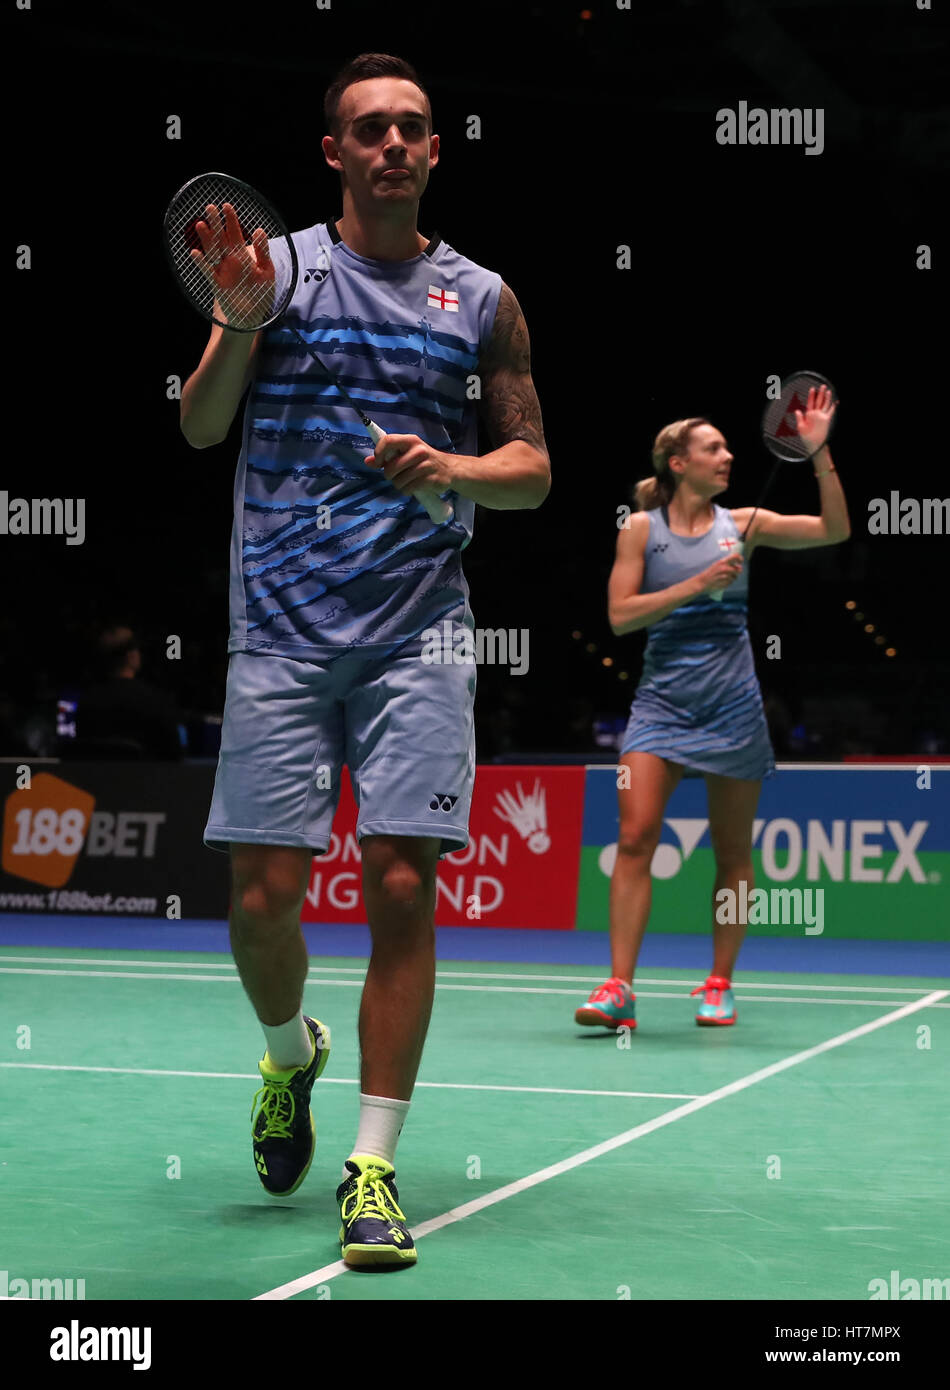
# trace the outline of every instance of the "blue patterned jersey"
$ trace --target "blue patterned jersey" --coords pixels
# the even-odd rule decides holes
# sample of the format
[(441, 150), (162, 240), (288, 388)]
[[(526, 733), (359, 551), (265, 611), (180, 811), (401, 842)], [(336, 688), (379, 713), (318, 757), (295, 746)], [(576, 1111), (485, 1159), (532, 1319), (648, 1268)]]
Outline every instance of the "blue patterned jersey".
[[(454, 522), (436, 527), (415, 498), (397, 492), (379, 470), (363, 464), (375, 447), (357, 415), (291, 331), (291, 324), (324, 360), (359, 407), (387, 433), (415, 433), (439, 451), (477, 455), (476, 393), (471, 380), (490, 343), (502, 280), (435, 237), (421, 254), (404, 261), (378, 261), (358, 255), (342, 242), (332, 221), (292, 234), (299, 262), (298, 283), (286, 314), (263, 334), (244, 417), (243, 442), (236, 475), (231, 556), (229, 649), (325, 660), (353, 648), (384, 656), (433, 626), (468, 614), (468, 591), (460, 555), (471, 538), (475, 503), (450, 491), (444, 495), (456, 510)], [(275, 261), (282, 250), (272, 242)]]

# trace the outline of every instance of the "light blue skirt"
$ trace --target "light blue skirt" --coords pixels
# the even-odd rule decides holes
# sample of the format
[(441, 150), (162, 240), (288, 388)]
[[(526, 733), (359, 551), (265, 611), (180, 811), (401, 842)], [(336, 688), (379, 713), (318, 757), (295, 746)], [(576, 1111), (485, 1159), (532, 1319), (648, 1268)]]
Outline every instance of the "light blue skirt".
[(683, 767), (688, 777), (710, 773), (746, 780), (759, 780), (772, 776), (775, 770), (774, 756), (757, 679), (752, 675), (730, 690), (729, 695), (715, 705), (697, 708), (673, 703), (642, 684), (636, 692), (621, 747), (621, 754), (637, 751), (653, 754)]

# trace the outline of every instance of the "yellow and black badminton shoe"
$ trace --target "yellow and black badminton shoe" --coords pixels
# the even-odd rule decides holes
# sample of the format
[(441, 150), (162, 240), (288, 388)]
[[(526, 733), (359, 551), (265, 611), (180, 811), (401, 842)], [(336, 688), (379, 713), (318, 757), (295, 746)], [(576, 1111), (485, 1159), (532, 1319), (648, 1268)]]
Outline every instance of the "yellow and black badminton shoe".
[(344, 1163), (350, 1174), (337, 1189), (336, 1197), (341, 1207), (341, 1238), (343, 1262), (352, 1267), (409, 1265), (417, 1260), (415, 1244), (406, 1224), (406, 1219), (399, 1206), (393, 1166), (382, 1159), (371, 1155), (355, 1155)]
[(268, 1192), (276, 1196), (290, 1195), (301, 1185), (311, 1166), (315, 1145), (315, 1127), (309, 1103), (312, 1086), (326, 1066), (330, 1049), (330, 1029), (325, 1025), (304, 1015), (304, 1022), (313, 1038), (314, 1052), (309, 1065), (285, 1071), (276, 1070), (267, 1052), (259, 1065), (264, 1084), (255, 1095), (252, 1107), (253, 1156), (260, 1181)]

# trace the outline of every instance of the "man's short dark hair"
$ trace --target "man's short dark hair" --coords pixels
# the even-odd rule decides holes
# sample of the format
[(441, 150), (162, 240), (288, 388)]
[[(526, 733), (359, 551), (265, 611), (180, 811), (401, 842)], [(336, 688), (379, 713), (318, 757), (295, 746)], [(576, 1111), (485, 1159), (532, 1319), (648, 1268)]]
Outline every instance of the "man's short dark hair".
[(327, 128), (334, 139), (338, 140), (342, 133), (342, 122), (339, 116), (339, 105), (343, 93), (348, 86), (361, 81), (379, 77), (397, 77), (414, 83), (423, 94), (430, 131), (432, 127), (431, 104), (415, 70), (408, 62), (396, 56), (379, 53), (362, 53), (346, 64), (336, 76), (326, 92), (324, 100), (324, 112)]

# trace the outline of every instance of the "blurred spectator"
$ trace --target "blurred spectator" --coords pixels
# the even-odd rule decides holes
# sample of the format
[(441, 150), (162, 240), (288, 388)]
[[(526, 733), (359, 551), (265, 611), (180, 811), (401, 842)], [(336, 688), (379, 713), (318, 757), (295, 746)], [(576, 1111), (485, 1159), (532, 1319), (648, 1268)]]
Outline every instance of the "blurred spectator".
[(142, 655), (136, 636), (129, 628), (114, 626), (103, 630), (97, 642), (95, 656), (99, 679), (80, 693), (76, 718), (76, 738), (63, 745), (63, 755), (78, 759), (91, 758), (177, 760), (183, 756), (177, 714), (170, 698), (140, 678)]

